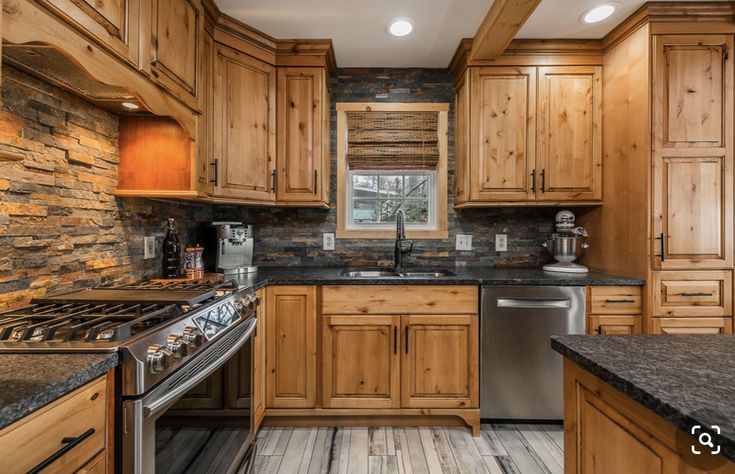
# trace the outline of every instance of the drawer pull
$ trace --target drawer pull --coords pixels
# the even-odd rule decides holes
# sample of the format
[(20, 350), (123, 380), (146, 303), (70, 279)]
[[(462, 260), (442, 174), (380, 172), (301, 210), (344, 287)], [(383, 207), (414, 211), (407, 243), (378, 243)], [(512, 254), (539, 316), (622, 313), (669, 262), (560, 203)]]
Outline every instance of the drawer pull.
[(627, 304), (631, 304), (635, 303), (635, 300), (627, 299), (607, 299), (606, 298), (605, 303), (612, 303)]
[(91, 428), (77, 437), (66, 437), (61, 440), (61, 442), (66, 445), (47, 458), (35, 467), (28, 471), (28, 474), (36, 474), (44, 470), (57, 460), (73, 449), (95, 433), (95, 428)]
[(685, 292), (680, 294), (682, 295), (680, 296), (689, 297), (709, 297), (713, 296), (713, 293), (709, 292)]

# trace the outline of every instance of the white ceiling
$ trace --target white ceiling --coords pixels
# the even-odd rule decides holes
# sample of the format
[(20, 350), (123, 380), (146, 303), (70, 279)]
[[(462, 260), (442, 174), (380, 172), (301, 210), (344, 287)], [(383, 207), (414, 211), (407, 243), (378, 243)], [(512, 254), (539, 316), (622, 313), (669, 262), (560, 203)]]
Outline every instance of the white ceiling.
[[(332, 38), (339, 67), (446, 67), (461, 39), (473, 36), (492, 4), (492, 0), (214, 0), (223, 12), (276, 38)], [(642, 5), (645, 0), (616, 0), (621, 5), (612, 17), (595, 25), (581, 24), (579, 18), (587, 10), (605, 0), (543, 0), (520, 31), (517, 38), (601, 38)], [(409, 18), (414, 24), (414, 33), (402, 38), (394, 38), (386, 32), (388, 23), (399, 18)]]
[[(338, 65), (344, 67), (446, 67), (462, 38), (474, 36), (493, 0), (216, 0), (217, 5), (225, 13), (276, 38), (332, 38)], [(386, 31), (389, 22), (398, 18), (409, 18), (414, 24), (414, 33), (402, 38), (391, 37)]]

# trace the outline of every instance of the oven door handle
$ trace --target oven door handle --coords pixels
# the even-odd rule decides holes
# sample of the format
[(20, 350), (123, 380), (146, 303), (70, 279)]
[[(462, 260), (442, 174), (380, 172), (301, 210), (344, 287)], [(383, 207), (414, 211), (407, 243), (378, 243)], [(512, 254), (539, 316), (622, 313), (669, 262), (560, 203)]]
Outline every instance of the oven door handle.
[(250, 325), (231, 347), (225, 351), (208, 365), (207, 369), (201, 371), (194, 377), (182, 383), (171, 390), (166, 392), (156, 399), (143, 407), (143, 412), (144, 418), (149, 418), (168, 405), (176, 400), (205, 379), (239, 351), (242, 347), (253, 335), (255, 331), (257, 323), (257, 318), (252, 318)]

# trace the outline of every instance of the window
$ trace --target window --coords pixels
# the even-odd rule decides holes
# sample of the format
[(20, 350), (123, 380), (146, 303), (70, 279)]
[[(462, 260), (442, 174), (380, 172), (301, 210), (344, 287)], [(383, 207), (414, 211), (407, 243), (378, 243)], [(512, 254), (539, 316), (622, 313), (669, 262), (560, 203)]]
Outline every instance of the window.
[[(337, 104), (338, 118), (338, 196), (337, 205), (338, 219), (337, 238), (394, 238), (397, 210), (403, 209), (408, 238), (447, 238), (446, 127), (448, 104)], [(430, 115), (428, 119), (419, 115), (424, 112)], [(358, 114), (360, 121), (354, 119)]]

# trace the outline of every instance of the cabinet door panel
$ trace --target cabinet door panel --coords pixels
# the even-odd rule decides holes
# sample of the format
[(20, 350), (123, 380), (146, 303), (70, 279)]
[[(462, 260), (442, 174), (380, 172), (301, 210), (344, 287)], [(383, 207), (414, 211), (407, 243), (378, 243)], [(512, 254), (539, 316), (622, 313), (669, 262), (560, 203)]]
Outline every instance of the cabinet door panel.
[(266, 408), (313, 408), (316, 404), (316, 307), (315, 288), (311, 286), (275, 286), (267, 289), (266, 344), (267, 382), (266, 386), (267, 394)]
[(598, 200), (602, 198), (601, 185), (601, 99), (601, 68), (592, 66), (576, 66), (572, 67), (539, 67), (538, 166), (541, 174), (538, 198), (544, 200)]
[(401, 406), (405, 408), (476, 408), (478, 404), (478, 335), (477, 316), (463, 315), (442, 316), (438, 315), (416, 316), (403, 316), (404, 347), (402, 351), (401, 374), (402, 385), (401, 394)]
[(272, 177), (275, 167), (274, 157), (275, 147), (275, 95), (276, 77), (274, 67), (225, 47), (219, 45), (215, 68), (215, 99), (214, 122), (215, 143), (214, 158), (218, 160), (218, 181), (215, 187), (215, 196), (270, 201), (274, 200)]
[(471, 68), (471, 81), (472, 93), (471, 114), (473, 126), (470, 136), (470, 191), (472, 200), (505, 200), (527, 200), (533, 197), (531, 173), (535, 162), (536, 69), (531, 67), (513, 68)]
[(285, 201), (320, 201), (320, 188), (321, 174), (329, 171), (322, 169), (322, 148), (328, 143), (322, 143), (323, 135), (322, 130), (324, 109), (322, 89), (326, 87), (323, 76), (325, 72), (320, 68), (278, 68), (278, 130), (281, 132), (278, 137), (278, 186), (277, 199)]
[(455, 204), (465, 203), (469, 198), (469, 177), (470, 167), (469, 162), (470, 126), (471, 120), (469, 110), (471, 101), (470, 97), (469, 72), (465, 72), (456, 85), (455, 104), (456, 114), (455, 126)]
[(624, 335), (637, 334), (641, 333), (641, 315), (590, 315), (589, 334), (614, 335)]
[(399, 396), (400, 389), (399, 378), (398, 333), (400, 323), (400, 316), (350, 316), (324, 316), (322, 333), (323, 339), (322, 365), (323, 375), (323, 406), (331, 408), (398, 408), (400, 403)]
[(653, 334), (733, 334), (733, 323), (732, 318), (652, 318), (652, 330)]
[(260, 299), (260, 305), (257, 311), (257, 324), (253, 352), (254, 362), (252, 366), (253, 378), (253, 390), (252, 394), (253, 398), (253, 425), (256, 434), (263, 420), (266, 401), (266, 340), (267, 328), (266, 311), (267, 300), (264, 288), (255, 293)]
[(652, 315), (663, 317), (698, 317), (717, 316), (721, 317), (732, 316), (732, 271), (663, 271), (653, 273), (652, 289), (653, 293), (653, 302)]

